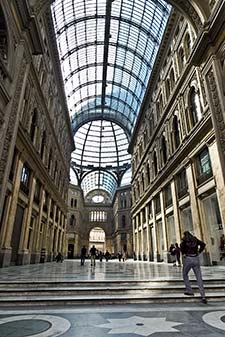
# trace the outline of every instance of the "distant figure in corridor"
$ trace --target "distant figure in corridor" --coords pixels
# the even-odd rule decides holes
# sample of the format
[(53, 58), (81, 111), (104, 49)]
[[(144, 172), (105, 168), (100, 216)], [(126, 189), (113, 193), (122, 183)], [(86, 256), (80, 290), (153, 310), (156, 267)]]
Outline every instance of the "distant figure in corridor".
[(63, 262), (63, 257), (61, 253), (59, 251), (55, 258), (56, 262), (58, 263), (59, 262)]
[(83, 246), (81, 250), (81, 266), (84, 265), (86, 256), (87, 250), (85, 246)]
[(109, 260), (111, 256), (109, 252), (108, 251), (107, 249), (105, 255), (106, 262), (108, 262), (108, 260)]
[(189, 280), (188, 274), (191, 269), (192, 269), (196, 277), (197, 282), (202, 299), (202, 303), (207, 303), (207, 301), (205, 297), (205, 292), (202, 277), (200, 266), (199, 254), (203, 252), (204, 249), (206, 244), (194, 236), (188, 231), (185, 231), (180, 246), (181, 251), (184, 257), (183, 268), (183, 277), (186, 289), (184, 293), (186, 295), (190, 296), (194, 296), (194, 293)]
[(96, 256), (96, 254), (97, 250), (95, 246), (93, 245), (90, 250), (91, 258), (91, 266), (95, 266)]
[(103, 258), (103, 254), (101, 250), (99, 253), (99, 261), (102, 262)]

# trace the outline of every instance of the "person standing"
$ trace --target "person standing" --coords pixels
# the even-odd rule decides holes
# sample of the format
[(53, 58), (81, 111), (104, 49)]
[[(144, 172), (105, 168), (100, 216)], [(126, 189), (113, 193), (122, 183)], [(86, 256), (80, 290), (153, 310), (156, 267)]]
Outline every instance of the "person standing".
[(191, 269), (192, 269), (195, 275), (199, 289), (202, 299), (202, 303), (206, 304), (207, 302), (206, 298), (205, 297), (205, 292), (202, 277), (200, 266), (199, 253), (200, 255), (203, 251), (206, 245), (205, 243), (194, 236), (188, 231), (183, 232), (183, 237), (180, 245), (180, 249), (184, 257), (183, 268), (183, 278), (186, 289), (184, 293), (186, 295), (190, 296), (194, 296), (194, 293), (189, 280), (188, 274)]
[(96, 251), (97, 251), (95, 246), (93, 245), (90, 250), (91, 258), (91, 266), (95, 266), (96, 256)]
[(181, 250), (180, 252), (180, 248), (178, 244), (179, 243), (175, 243), (175, 251), (176, 261), (175, 265), (179, 266), (180, 268), (181, 265), (180, 254)]
[(84, 265), (85, 261), (86, 255), (87, 250), (85, 246), (83, 246), (81, 250), (81, 266)]
[(107, 249), (105, 255), (106, 262), (108, 262), (108, 260), (109, 260), (111, 255), (110, 254)]

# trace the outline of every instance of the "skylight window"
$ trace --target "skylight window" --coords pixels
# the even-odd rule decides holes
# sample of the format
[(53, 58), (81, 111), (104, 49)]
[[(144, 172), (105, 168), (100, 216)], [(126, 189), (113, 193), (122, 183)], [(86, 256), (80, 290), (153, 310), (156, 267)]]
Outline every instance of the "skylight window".
[[(108, 166), (113, 168), (113, 172), (117, 171), (117, 177), (121, 175), (121, 165), (130, 166), (130, 157), (125, 150), (125, 144), (128, 145), (150, 76), (151, 72), (170, 12), (171, 7), (167, 2), (160, 0), (55, 0), (51, 7), (63, 77), (65, 85), (65, 91), (72, 122), (72, 126), (75, 137), (75, 144), (77, 149), (73, 154), (73, 168), (77, 167), (82, 180), (83, 171), (82, 167), (92, 166), (100, 171)], [(96, 136), (100, 140), (90, 141), (84, 136), (85, 132), (90, 133), (89, 128), (93, 121), (110, 121), (113, 132), (113, 144), (108, 144), (108, 157), (104, 155), (100, 144), (107, 146), (100, 127)], [(116, 125), (123, 129), (123, 146), (117, 144)], [(96, 151), (90, 151), (96, 141)], [(119, 177), (116, 181), (119, 185)]]

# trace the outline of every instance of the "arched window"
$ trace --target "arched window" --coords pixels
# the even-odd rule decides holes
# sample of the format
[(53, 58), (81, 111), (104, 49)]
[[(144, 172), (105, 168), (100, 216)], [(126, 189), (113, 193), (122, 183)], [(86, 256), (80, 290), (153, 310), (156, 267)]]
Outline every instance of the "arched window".
[(202, 112), (200, 100), (199, 94), (194, 87), (192, 87), (190, 93), (189, 99), (190, 105), (190, 112), (191, 126), (193, 127), (202, 117)]
[(180, 134), (178, 120), (177, 116), (176, 115), (173, 117), (172, 132), (172, 138), (173, 136), (172, 143), (174, 144), (174, 148), (177, 149), (179, 147), (180, 143)]
[(163, 101), (162, 94), (160, 94), (159, 101), (159, 107), (160, 117), (163, 111)]
[(126, 226), (126, 216), (124, 215), (122, 215), (122, 227), (125, 228)]
[(48, 163), (48, 169), (50, 172), (52, 161), (52, 150), (50, 149)]
[(76, 223), (76, 219), (74, 215), (72, 214), (70, 218), (70, 225), (71, 229), (75, 227)]
[[(152, 121), (153, 121), (152, 125), (153, 129), (155, 124), (157, 124), (154, 122), (158, 120), (156, 119), (160, 117), (160, 104), (158, 100), (156, 103), (156, 114), (153, 115), (153, 117)], [(154, 115), (156, 115), (155, 119), (154, 116)]]
[(42, 136), (41, 145), (40, 155), (42, 160), (43, 160), (44, 155), (45, 151), (46, 139), (46, 131), (44, 131)]
[(187, 33), (185, 37), (184, 42), (185, 49), (186, 59), (189, 57), (191, 50), (191, 39), (189, 33)]
[(166, 94), (167, 100), (169, 98), (170, 94), (170, 81), (171, 80), (167, 79), (165, 84), (166, 90)]
[(35, 138), (35, 134), (37, 123), (37, 109), (35, 108), (33, 112), (31, 123), (30, 129), (30, 133), (31, 141), (34, 142)]
[(149, 185), (150, 182), (150, 165), (148, 162), (147, 167), (147, 179)]
[(8, 39), (7, 28), (5, 19), (3, 11), (1, 5), (0, 7), (0, 56), (4, 63), (7, 63), (8, 55)]
[(165, 136), (162, 136), (161, 148), (162, 150), (162, 156), (163, 164), (166, 164), (167, 160), (167, 146)]
[(57, 166), (57, 162), (56, 160), (55, 165), (54, 176), (53, 177), (56, 182), (57, 179), (58, 167)]
[(145, 190), (145, 184), (144, 177), (144, 173), (142, 172), (141, 176), (142, 184), (142, 189), (144, 193)]
[(170, 74), (170, 79), (171, 91), (172, 91), (175, 85), (175, 77), (173, 68), (172, 67)]
[(157, 157), (156, 151), (154, 151), (153, 156), (153, 160), (154, 172), (155, 176), (156, 176), (158, 172), (158, 168)]
[(181, 72), (183, 68), (185, 63), (185, 56), (184, 49), (181, 47), (179, 50), (178, 58), (179, 64), (179, 68)]

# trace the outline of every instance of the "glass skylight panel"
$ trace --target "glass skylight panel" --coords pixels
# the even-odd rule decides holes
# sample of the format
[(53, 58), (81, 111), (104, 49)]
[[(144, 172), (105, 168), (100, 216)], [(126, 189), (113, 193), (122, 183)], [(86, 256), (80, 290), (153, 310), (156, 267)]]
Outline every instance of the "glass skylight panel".
[[(74, 130), (79, 130), (79, 123), (87, 122), (89, 117), (97, 117), (113, 119), (124, 127), (124, 131), (130, 134), (134, 126), (137, 114), (141, 104), (157, 51), (168, 17), (171, 8), (164, 0), (116, 0), (111, 2), (111, 18), (106, 18), (106, 0), (55, 0), (52, 5), (52, 13), (65, 87), (69, 110), (72, 117)], [(86, 160), (84, 156), (91, 154), (91, 146), (86, 135), (89, 131), (90, 122), (84, 130), (84, 135), (78, 142), (80, 149), (76, 149), (78, 154), (83, 153), (81, 165), (93, 161), (95, 165), (101, 165), (101, 155), (97, 156), (97, 160), (92, 158)], [(127, 155), (129, 161), (129, 154), (123, 156), (124, 151), (127, 140), (125, 135), (125, 142), (122, 146), (116, 138), (118, 149), (123, 157), (123, 163)], [(109, 42), (105, 44), (105, 21), (110, 20)], [(104, 141), (113, 148), (113, 159), (115, 152), (115, 145), (112, 145), (112, 140), (106, 140), (105, 135), (102, 139), (103, 152), (106, 156)], [(100, 135), (102, 123), (91, 123), (91, 130), (94, 125), (98, 125), (97, 131)], [(108, 55), (107, 63), (103, 64), (103, 57), (106, 51)], [(101, 96), (103, 92), (106, 105), (102, 108), (102, 100)], [(121, 162), (121, 156), (117, 153), (116, 162)], [(115, 126), (113, 122), (114, 134), (118, 137)], [(106, 75), (106, 85), (103, 81), (103, 74)], [(111, 127), (110, 137), (115, 137)], [(108, 130), (109, 124), (104, 124)], [(86, 151), (83, 147), (87, 146)], [(79, 139), (79, 131), (77, 135)]]

